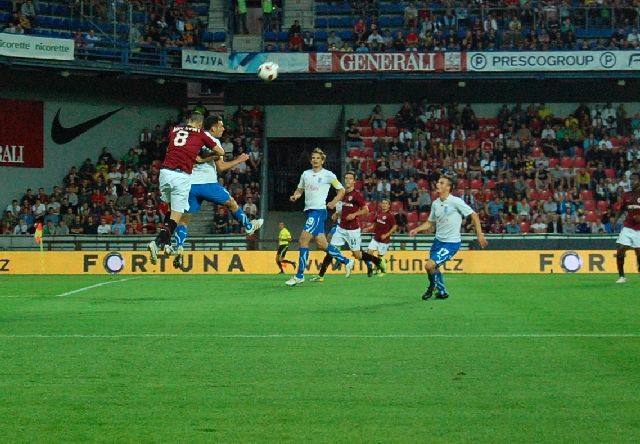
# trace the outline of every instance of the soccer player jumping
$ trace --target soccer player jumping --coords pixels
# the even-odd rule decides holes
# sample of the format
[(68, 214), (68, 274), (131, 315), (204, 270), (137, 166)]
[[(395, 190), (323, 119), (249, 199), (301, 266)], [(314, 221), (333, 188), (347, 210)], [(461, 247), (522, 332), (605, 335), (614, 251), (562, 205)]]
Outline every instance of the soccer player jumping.
[[(323, 168), (326, 157), (325, 153), (319, 148), (315, 148), (312, 152), (310, 161), (312, 168), (303, 172), (296, 190), (290, 197), (290, 201), (295, 202), (305, 193), (305, 207), (304, 212), (306, 221), (299, 239), (300, 246), (297, 274), (285, 282), (287, 286), (293, 286), (305, 282), (304, 273), (308, 259), (310, 241), (315, 238), (317, 247), (325, 251), (345, 266), (345, 270), (349, 275), (356, 261), (348, 259), (340, 253), (339, 249), (332, 245), (328, 244), (324, 231), (325, 223), (327, 216), (327, 208), (334, 209), (345, 193), (344, 188), (334, 173)], [(335, 198), (327, 203), (326, 201), (331, 185), (337, 190)]]
[(430, 257), (426, 265), (429, 281), (429, 285), (422, 297), (423, 301), (433, 297), (433, 291), (437, 289), (436, 299), (446, 299), (449, 295), (445, 286), (442, 274), (439, 270), (440, 266), (455, 255), (461, 246), (461, 226), (463, 219), (470, 215), (474, 225), (479, 245), (483, 248), (489, 245), (482, 231), (479, 215), (460, 198), (452, 195), (451, 192), (455, 184), (455, 175), (449, 173), (441, 175), (435, 187), (440, 197), (433, 202), (428, 220), (408, 233), (414, 237), (418, 232), (430, 230), (435, 224), (435, 239), (430, 250)]
[(638, 270), (640, 273), (640, 173), (633, 173), (630, 178), (632, 190), (623, 194), (623, 203), (619, 211), (616, 215), (615, 219), (617, 222), (623, 211), (627, 210), (627, 214), (623, 224), (623, 227), (616, 242), (617, 246), (616, 258), (619, 277), (616, 283), (625, 283), (626, 279), (624, 269), (625, 256), (628, 249), (634, 249), (636, 255)]

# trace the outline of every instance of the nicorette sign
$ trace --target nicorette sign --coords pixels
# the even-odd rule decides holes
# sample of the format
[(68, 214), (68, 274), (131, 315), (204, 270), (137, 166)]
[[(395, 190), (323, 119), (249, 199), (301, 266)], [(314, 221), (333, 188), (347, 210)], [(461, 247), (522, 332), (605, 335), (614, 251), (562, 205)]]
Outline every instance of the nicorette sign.
[(640, 69), (640, 51), (555, 51), (551, 52), (473, 52), (467, 53), (467, 70), (479, 72), (550, 71), (603, 71), (636, 70)]

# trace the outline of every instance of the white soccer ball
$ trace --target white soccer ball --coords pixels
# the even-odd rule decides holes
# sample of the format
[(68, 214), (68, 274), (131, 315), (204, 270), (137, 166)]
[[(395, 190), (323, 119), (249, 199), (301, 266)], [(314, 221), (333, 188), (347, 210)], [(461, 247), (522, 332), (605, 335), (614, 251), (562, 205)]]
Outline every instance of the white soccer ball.
[(278, 70), (279, 66), (275, 63), (271, 62), (265, 62), (258, 67), (257, 73), (260, 78), (265, 81), (272, 81), (276, 79), (278, 75)]

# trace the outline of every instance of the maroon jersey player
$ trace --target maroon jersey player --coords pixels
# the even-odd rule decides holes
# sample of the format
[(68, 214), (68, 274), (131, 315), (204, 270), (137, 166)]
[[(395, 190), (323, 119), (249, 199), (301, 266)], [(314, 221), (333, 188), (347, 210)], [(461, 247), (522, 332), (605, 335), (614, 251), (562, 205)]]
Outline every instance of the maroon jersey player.
[[(159, 178), (159, 183), (162, 200), (170, 204), (171, 213), (155, 239), (149, 243), (147, 247), (150, 253), (150, 260), (152, 264), (156, 264), (159, 249), (170, 249), (170, 238), (176, 230), (184, 212), (189, 209), (188, 197), (191, 186), (191, 173), (195, 163), (217, 155), (224, 155), (224, 151), (212, 136), (202, 130), (204, 116), (200, 113), (193, 112), (189, 117), (185, 125), (179, 125), (171, 129), (169, 136), (169, 142), (165, 159), (161, 166)], [(200, 153), (204, 146), (210, 149), (205, 158), (201, 157)]]
[[(341, 201), (341, 211), (339, 217), (339, 223), (329, 242), (337, 248), (339, 248), (346, 244), (352, 252), (356, 259), (361, 259), (368, 263), (372, 262), (384, 272), (386, 269), (386, 265), (381, 259), (371, 255), (361, 250), (361, 231), (359, 218), (368, 214), (369, 210), (365, 200), (361, 192), (355, 189), (355, 173), (351, 171), (345, 174), (345, 194)], [(324, 259), (318, 276), (311, 279), (312, 282), (322, 282), (327, 269), (331, 262), (332, 258), (328, 253)], [(331, 217), (337, 218), (338, 212)], [(370, 276), (373, 270), (370, 270)]]
[(622, 212), (626, 211), (626, 215), (622, 229), (616, 242), (617, 248), (616, 259), (619, 276), (617, 283), (625, 283), (624, 265), (626, 252), (629, 249), (634, 249), (636, 255), (638, 270), (640, 272), (640, 173), (634, 173), (630, 176), (632, 191), (624, 193), (622, 206), (615, 219), (618, 220)]
[(377, 254), (381, 258), (383, 258), (389, 248), (390, 244), (391, 235), (396, 232), (397, 227), (394, 215), (390, 211), (390, 203), (388, 199), (383, 199), (380, 204), (380, 210), (376, 215), (376, 220), (371, 228), (374, 233), (374, 235), (367, 248), (369, 254), (373, 255)]

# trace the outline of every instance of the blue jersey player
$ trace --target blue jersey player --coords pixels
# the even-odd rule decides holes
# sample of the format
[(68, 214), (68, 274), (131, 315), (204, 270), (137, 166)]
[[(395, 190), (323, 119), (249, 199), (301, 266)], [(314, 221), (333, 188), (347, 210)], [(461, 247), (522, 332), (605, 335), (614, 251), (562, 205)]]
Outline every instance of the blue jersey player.
[[(285, 282), (287, 286), (294, 286), (305, 282), (304, 273), (308, 258), (310, 241), (315, 238), (317, 247), (324, 250), (339, 262), (345, 266), (345, 272), (349, 275), (356, 261), (344, 257), (338, 248), (328, 243), (324, 231), (325, 223), (327, 216), (327, 209), (334, 209), (345, 193), (344, 188), (333, 172), (322, 168), (327, 155), (319, 148), (315, 148), (312, 152), (310, 161), (312, 168), (303, 172), (296, 190), (290, 197), (290, 201), (295, 202), (305, 194), (305, 207), (304, 212), (306, 219), (304, 227), (299, 239), (300, 248), (297, 274)], [(328, 203), (326, 201), (331, 187), (336, 188), (336, 197)]]
[(418, 232), (430, 230), (435, 224), (435, 238), (430, 250), (430, 256), (426, 265), (429, 281), (429, 285), (422, 297), (423, 301), (433, 297), (434, 290), (437, 290), (436, 298), (445, 299), (449, 296), (445, 286), (442, 274), (439, 270), (440, 266), (455, 255), (461, 246), (461, 225), (464, 217), (471, 216), (479, 244), (484, 249), (488, 243), (482, 231), (480, 220), (476, 212), (462, 199), (451, 194), (455, 181), (455, 175), (442, 174), (435, 187), (440, 197), (433, 202), (428, 220), (408, 233), (414, 237)]

